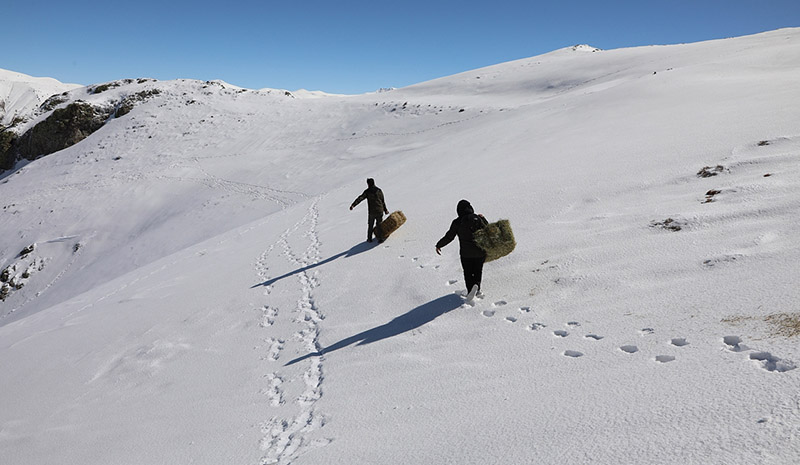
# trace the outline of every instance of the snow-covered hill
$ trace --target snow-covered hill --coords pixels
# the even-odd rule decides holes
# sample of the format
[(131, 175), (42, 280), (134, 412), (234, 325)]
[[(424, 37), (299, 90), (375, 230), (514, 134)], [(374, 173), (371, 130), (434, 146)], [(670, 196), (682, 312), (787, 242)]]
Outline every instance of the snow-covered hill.
[(74, 84), (65, 84), (51, 78), (38, 78), (11, 71), (0, 69), (0, 126), (10, 126), (15, 120), (27, 118), (50, 96), (72, 90), (81, 86)]
[[(0, 305), (0, 455), (13, 464), (102, 463), (405, 464), (409, 463), (794, 464), (800, 460), (800, 378), (798, 261), (800, 257), (800, 117), (793, 103), (799, 101), (800, 28), (694, 44), (599, 51), (582, 45), (381, 93), (308, 99), (285, 91), (240, 89), (222, 82), (130, 80), (71, 90), (59, 106), (25, 123), (26, 131), (75, 101), (112, 110), (102, 127), (75, 145), (8, 171), (0, 181), (0, 264), (5, 299)], [(510, 218), (518, 244), (514, 253), (484, 267), (483, 298), (465, 306), (457, 243), (434, 252), (463, 197), (490, 220)], [(384, 191), (390, 210), (403, 210), (409, 221), (383, 244), (366, 243), (366, 207), (347, 210), (371, 176)]]

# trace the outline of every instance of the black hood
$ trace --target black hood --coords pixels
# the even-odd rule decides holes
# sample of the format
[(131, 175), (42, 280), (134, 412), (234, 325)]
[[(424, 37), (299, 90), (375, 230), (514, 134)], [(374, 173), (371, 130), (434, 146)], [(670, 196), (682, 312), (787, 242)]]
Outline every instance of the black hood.
[(466, 200), (460, 200), (457, 206), (457, 213), (459, 217), (467, 215), (474, 213), (474, 210), (470, 203)]

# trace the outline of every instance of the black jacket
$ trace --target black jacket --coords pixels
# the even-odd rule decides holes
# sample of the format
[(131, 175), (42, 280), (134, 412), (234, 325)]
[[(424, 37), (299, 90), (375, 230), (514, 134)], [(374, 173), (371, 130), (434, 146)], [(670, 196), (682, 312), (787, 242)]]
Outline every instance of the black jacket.
[(353, 208), (366, 199), (368, 204), (368, 212), (373, 215), (377, 216), (383, 214), (384, 212), (388, 213), (385, 203), (383, 192), (375, 185), (369, 187), (351, 204), (351, 208)]
[(467, 258), (478, 258), (486, 256), (486, 252), (479, 248), (475, 242), (473, 233), (487, 225), (488, 221), (480, 215), (475, 214), (473, 209), (469, 202), (465, 200), (461, 200), (457, 206), (458, 218), (452, 221), (450, 228), (444, 236), (437, 242), (436, 247), (441, 248), (453, 241), (456, 236), (459, 238), (460, 250), (460, 256)]

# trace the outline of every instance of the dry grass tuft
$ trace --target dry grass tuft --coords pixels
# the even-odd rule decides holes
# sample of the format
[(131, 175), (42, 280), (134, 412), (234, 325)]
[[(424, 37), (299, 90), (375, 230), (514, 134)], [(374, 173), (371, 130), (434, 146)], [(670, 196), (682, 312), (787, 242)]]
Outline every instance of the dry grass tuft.
[(791, 337), (800, 336), (800, 313), (780, 313), (766, 316), (764, 319), (768, 324), (770, 324), (775, 334), (791, 338)]

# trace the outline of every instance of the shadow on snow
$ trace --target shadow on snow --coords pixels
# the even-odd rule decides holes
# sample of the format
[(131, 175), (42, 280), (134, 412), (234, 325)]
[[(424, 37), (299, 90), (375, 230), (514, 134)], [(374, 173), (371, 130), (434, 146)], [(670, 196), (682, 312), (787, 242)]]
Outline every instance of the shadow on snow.
[(365, 331), (335, 343), (316, 352), (307, 354), (287, 362), (285, 366), (291, 365), (315, 356), (321, 356), (353, 344), (364, 345), (383, 340), (412, 330), (422, 326), (432, 321), (436, 318), (450, 311), (460, 307), (463, 303), (463, 298), (455, 294), (448, 294), (415, 308), (385, 324)]
[(367, 251), (375, 247), (377, 242), (370, 243), (366, 242), (362, 242), (348, 250), (332, 256), (326, 259), (316, 263), (302, 267), (278, 277), (272, 278), (264, 282), (251, 286), (251, 289), (262, 286), (269, 286), (285, 278), (302, 273), (333, 261), (342, 257), (351, 257)]

